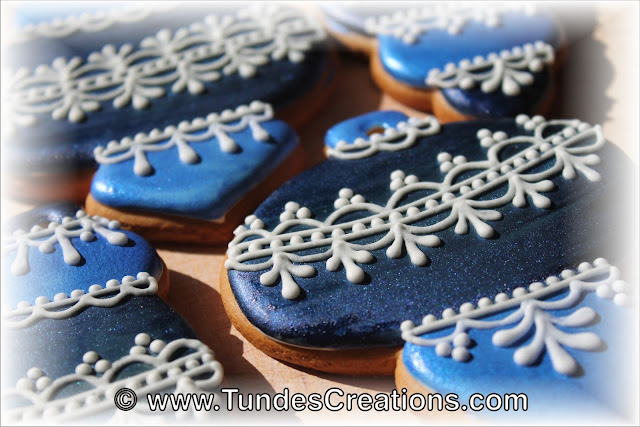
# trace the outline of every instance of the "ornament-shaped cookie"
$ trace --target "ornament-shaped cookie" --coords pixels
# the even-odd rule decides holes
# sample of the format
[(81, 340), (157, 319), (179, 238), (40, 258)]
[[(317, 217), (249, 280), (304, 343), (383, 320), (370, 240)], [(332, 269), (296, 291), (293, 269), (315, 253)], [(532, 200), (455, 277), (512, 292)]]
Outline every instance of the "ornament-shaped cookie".
[(222, 275), (223, 302), (234, 325), (261, 350), (274, 357), (302, 366), (347, 374), (393, 374), (396, 354), (403, 343), (399, 324), (408, 319), (419, 321), (426, 314), (477, 302), (482, 296), (509, 293), (587, 260), (605, 255), (613, 261), (624, 257), (629, 222), (614, 206), (624, 206), (624, 195), (620, 194), (629, 162), (616, 148), (605, 141), (601, 128), (576, 120), (546, 120), (540, 116), (441, 124), (433, 117), (409, 118), (398, 112), (375, 112), (337, 124), (326, 136), (329, 159), (291, 180), (273, 194), (236, 231)]

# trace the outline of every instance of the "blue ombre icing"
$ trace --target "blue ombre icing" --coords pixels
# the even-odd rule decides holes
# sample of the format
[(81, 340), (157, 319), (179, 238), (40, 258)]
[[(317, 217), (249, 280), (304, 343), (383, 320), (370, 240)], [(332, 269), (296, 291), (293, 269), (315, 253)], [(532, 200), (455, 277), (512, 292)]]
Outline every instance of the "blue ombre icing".
[(499, 53), (503, 50), (538, 41), (543, 41), (557, 48), (561, 40), (555, 23), (547, 15), (531, 15), (513, 12), (503, 12), (500, 17), (500, 26), (492, 27), (472, 20), (462, 26), (459, 34), (451, 34), (445, 29), (436, 28), (419, 35), (416, 43), (408, 44), (399, 38), (387, 35), (378, 35), (379, 47), (379, 57), (387, 72), (397, 80), (415, 87), (426, 87), (425, 78), (431, 69), (443, 69), (447, 63), (458, 63), (464, 59), (473, 60), (477, 55), (485, 56), (491, 53)]
[[(401, 346), (400, 322), (410, 319), (418, 323), (426, 313), (435, 313), (470, 302), (476, 304), (481, 297), (511, 291), (588, 260), (603, 257), (615, 262), (625, 254), (626, 219), (618, 217), (623, 200), (624, 172), (630, 163), (617, 148), (605, 142), (600, 129), (577, 121), (545, 121), (540, 117), (465, 122), (440, 126), (429, 118), (400, 123), (400, 113), (377, 112), (341, 123), (328, 132), (329, 159), (284, 184), (260, 206), (230, 244), (226, 265), (233, 293), (246, 319), (274, 340), (305, 347), (339, 349)], [(514, 195), (507, 190), (517, 173), (540, 175), (528, 184), (538, 189), (521, 200), (494, 202)], [(580, 158), (592, 152), (584, 168), (562, 171), (558, 151), (566, 149)], [(475, 191), (472, 210), (460, 204), (453, 213), (450, 202)], [(371, 126), (387, 128), (384, 135), (366, 136)], [(498, 156), (491, 173), (486, 171), (489, 152)], [(426, 182), (424, 189), (401, 192)]]
[[(3, 242), (2, 277), (2, 299), (4, 304), (2, 328), (3, 344), (2, 384), (3, 398), (3, 421), (26, 423), (89, 420), (105, 422), (114, 412), (113, 393), (124, 386), (138, 393), (159, 392), (213, 391), (222, 378), (222, 368), (188, 324), (156, 294), (163, 264), (155, 251), (141, 238), (133, 233), (120, 231), (117, 224), (102, 218), (90, 217), (70, 205), (57, 204), (22, 214), (7, 224), (8, 231), (26, 228), (29, 233), (17, 234)], [(74, 253), (80, 254), (80, 261), (68, 264)], [(62, 218), (54, 228), (48, 220)], [(49, 235), (57, 236), (57, 242), (48, 242)], [(28, 264), (17, 261), (27, 256)], [(10, 246), (17, 241), (17, 247)]]
[[(585, 419), (591, 422), (623, 422), (638, 403), (631, 401), (627, 392), (635, 388), (633, 370), (637, 363), (633, 349), (635, 337), (629, 328), (634, 324), (634, 308), (620, 307), (612, 301), (601, 298), (592, 291), (576, 307), (589, 307), (597, 313), (599, 319), (587, 327), (559, 328), (568, 333), (596, 333), (605, 344), (595, 352), (565, 348), (580, 366), (580, 374), (571, 376), (558, 373), (552, 365), (548, 352), (544, 352), (533, 365), (523, 366), (514, 362), (514, 351), (531, 342), (533, 333), (529, 333), (511, 347), (498, 347), (493, 344), (492, 338), (497, 329), (478, 330), (473, 329), (468, 333), (472, 343), (469, 350), (472, 356), (467, 362), (459, 362), (450, 357), (439, 357), (433, 348), (409, 343), (405, 344), (402, 357), (404, 365), (411, 376), (431, 391), (441, 393), (456, 393), (461, 404), (468, 405), (469, 397), (475, 393), (486, 396), (492, 393), (502, 396), (508, 393), (527, 394), (528, 409), (491, 411), (486, 408), (480, 412), (466, 411), (469, 417), (507, 421), (519, 419), (538, 422), (563, 423), (575, 423)], [(577, 308), (549, 312), (557, 319), (572, 314)], [(511, 309), (496, 315), (482, 318), (483, 321), (501, 319), (515, 310)], [(446, 328), (431, 336), (441, 336), (451, 333), (453, 328)], [(548, 300), (557, 300), (567, 295), (566, 289)], [(486, 403), (479, 400), (475, 403)]]
[(269, 137), (265, 140), (256, 140), (250, 127), (245, 126), (241, 132), (227, 133), (237, 146), (235, 151), (224, 151), (218, 137), (214, 136), (202, 141), (191, 143), (190, 147), (197, 153), (199, 160), (195, 163), (185, 163), (180, 160), (177, 146), (163, 151), (149, 151), (146, 157), (153, 170), (149, 175), (139, 175), (134, 172), (135, 159), (132, 157), (121, 162), (100, 165), (92, 181), (91, 194), (99, 203), (112, 207), (209, 220), (219, 219), (257, 184), (266, 178), (281, 165), (297, 146), (298, 142), (297, 134), (285, 123), (274, 119), (259, 123)]
[[(552, 71), (555, 52), (561, 48), (564, 39), (554, 19), (545, 13), (511, 5), (474, 6), (451, 3), (436, 3), (421, 5), (409, 3), (397, 5), (392, 6), (355, 5), (351, 6), (329, 5), (323, 7), (328, 27), (336, 33), (347, 36), (353, 34), (372, 37), (371, 46), (377, 48), (372, 52), (390, 78), (413, 88), (440, 90), (448, 104), (461, 114), (477, 118), (510, 117), (523, 113), (528, 114), (539, 111), (552, 91)], [(521, 54), (525, 49), (532, 49), (526, 54)]]
[[(13, 126), (3, 126), (4, 130), (14, 130), (13, 134), (3, 138), (3, 162), (18, 175), (44, 172), (63, 172), (96, 167), (92, 151), (96, 146), (155, 127), (164, 128), (214, 111), (218, 112), (259, 99), (271, 103), (277, 112), (293, 105), (317, 85), (326, 83), (324, 74), (328, 64), (328, 53), (324, 48), (325, 36), (319, 24), (294, 9), (271, 6), (255, 9), (224, 5), (213, 8), (178, 5), (171, 9), (161, 6), (130, 22), (118, 20), (98, 31), (75, 30), (64, 36), (48, 36), (41, 34), (20, 36), (2, 53), (8, 65), (15, 73), (7, 98)], [(18, 18), (21, 23), (43, 24), (40, 15), (22, 11)], [(234, 44), (233, 54), (225, 51), (226, 44)], [(223, 16), (235, 18), (222, 24)], [(34, 73), (40, 65), (41, 74)]]
[[(22, 300), (33, 305), (38, 297), (45, 297), (52, 301), (57, 293), (69, 294), (78, 289), (87, 292), (90, 286), (97, 284), (103, 286), (111, 279), (121, 280), (125, 276), (135, 276), (140, 272), (146, 272), (159, 280), (163, 272), (162, 262), (154, 249), (141, 237), (131, 232), (116, 228), (111, 229), (106, 225), (107, 232), (122, 234), (116, 244), (109, 243), (106, 237), (98, 232), (93, 232), (93, 238), (86, 241), (79, 236), (69, 237), (69, 243), (80, 256), (79, 261), (72, 264), (65, 261), (64, 256), (66, 252), (59, 241), (51, 243), (52, 252), (42, 252), (38, 245), (28, 247), (25, 255), (16, 247), (2, 254), (2, 302), (14, 309)], [(21, 220), (18, 224), (25, 226), (28, 215), (34, 215), (30, 227), (18, 228), (29, 233), (33, 225), (40, 226), (46, 231), (50, 223), (48, 219), (43, 222), (42, 212), (49, 208), (44, 207), (20, 216)], [(26, 259), (28, 263), (28, 271), (12, 271), (14, 266)], [(33, 242), (44, 241), (50, 238), (54, 233), (49, 233), (44, 236), (34, 237)], [(63, 214), (74, 219), (78, 208), (72, 211), (69, 206)], [(3, 251), (16, 241), (12, 238), (6, 238), (3, 242)], [(58, 205), (53, 205), (53, 217), (59, 214)], [(58, 220), (58, 227), (64, 227), (64, 221)], [(80, 227), (69, 227), (70, 232)]]

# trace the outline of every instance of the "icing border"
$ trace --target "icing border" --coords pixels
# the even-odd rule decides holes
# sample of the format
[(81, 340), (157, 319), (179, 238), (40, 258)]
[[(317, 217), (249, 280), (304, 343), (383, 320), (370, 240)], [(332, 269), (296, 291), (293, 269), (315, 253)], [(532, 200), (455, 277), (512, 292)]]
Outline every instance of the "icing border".
[[(3, 397), (16, 396), (32, 402), (30, 406), (5, 411), (5, 415), (10, 422), (26, 422), (44, 418), (48, 421), (62, 422), (98, 413), (107, 410), (114, 409), (114, 394), (123, 387), (132, 388), (138, 396), (145, 396), (149, 393), (156, 393), (170, 387), (175, 389), (174, 393), (200, 393), (213, 390), (221, 384), (223, 373), (222, 365), (215, 360), (213, 351), (199, 340), (182, 338), (166, 343), (161, 340), (152, 340), (150, 336), (141, 332), (134, 339), (135, 344), (126, 355), (113, 362), (101, 358), (96, 351), (88, 351), (83, 357), (83, 361), (76, 367), (75, 372), (53, 380), (49, 379), (39, 368), (32, 368), (27, 373), (27, 377), (19, 380), (15, 388), (2, 391)], [(125, 378), (116, 380), (117, 374), (127, 366), (140, 363), (152, 366), (150, 370)], [(61, 390), (78, 382), (83, 382), (91, 386), (91, 389), (67, 397), (57, 398)], [(186, 350), (192, 352), (174, 359), (173, 355)], [(194, 379), (202, 375), (209, 375), (203, 379)]]
[(202, 21), (174, 31), (165, 29), (141, 41), (137, 49), (128, 43), (118, 48), (112, 45), (105, 45), (101, 51), (88, 55), (87, 62), (80, 58), (56, 58), (51, 65), (41, 65), (32, 72), (27, 69), (18, 70), (10, 79), (7, 101), (11, 111), (8, 118), (12, 121), (9, 131), (16, 131), (16, 126), (25, 127), (37, 125), (36, 114), (51, 113), (52, 119), (79, 122), (87, 120), (87, 113), (99, 111), (102, 103), (110, 101), (117, 110), (132, 105), (136, 110), (151, 107), (150, 99), (165, 96), (167, 91), (180, 92), (187, 90), (193, 95), (203, 94), (206, 90), (204, 83), (219, 80), (223, 75), (238, 74), (244, 78), (255, 77), (258, 69), (274, 61), (287, 60), (294, 63), (304, 61), (305, 52), (312, 50), (314, 43), (325, 41), (326, 35), (320, 24), (310, 17), (292, 9), (271, 4), (241, 9), (233, 15), (209, 15)]
[[(347, 281), (360, 284), (365, 278), (364, 270), (358, 265), (374, 261), (371, 251), (387, 247), (386, 255), (391, 258), (401, 258), (403, 245), (413, 265), (429, 265), (429, 258), (419, 246), (436, 247), (442, 242), (434, 233), (453, 227), (456, 234), (468, 234), (471, 224), (481, 238), (491, 238), (496, 232), (487, 222), (502, 219), (502, 214), (494, 209), (510, 204), (525, 208), (528, 196), (536, 207), (548, 210), (552, 200), (541, 194), (556, 188), (550, 178), (559, 173), (567, 180), (576, 179), (578, 170), (591, 182), (600, 182), (601, 175), (589, 167), (601, 161), (595, 153), (605, 144), (602, 128), (575, 120), (545, 120), (541, 116), (529, 117), (521, 114), (514, 120), (526, 130), (533, 131), (533, 135), (518, 135), (510, 137), (501, 131), (492, 132), (482, 128), (476, 133), (480, 144), (487, 149), (487, 160), (468, 162), (465, 157), (441, 153), (437, 156), (441, 171), (446, 174), (442, 182), (421, 182), (417, 176), (395, 170), (391, 175), (390, 188), (393, 192), (385, 206), (368, 203), (364, 197), (347, 188), (341, 189), (334, 205), (336, 210), (323, 221), (315, 220), (311, 211), (295, 202), (286, 203), (278, 225), (271, 231), (266, 230), (264, 222), (252, 214), (245, 219), (246, 226), (240, 226), (234, 231), (235, 237), (228, 246), (225, 268), (253, 272), (269, 270), (260, 276), (260, 283), (266, 287), (282, 283), (282, 297), (295, 300), (301, 291), (293, 276), (310, 278), (317, 272), (311, 263), (326, 260), (327, 271), (338, 271), (341, 264), (345, 268)], [(526, 148), (504, 160), (499, 159), (501, 149), (512, 144), (530, 144)], [(503, 185), (509, 186), (504, 195), (492, 200), (475, 200), (485, 193)], [(424, 227), (411, 224), (450, 211), (448, 218)], [(409, 193), (426, 190), (434, 192), (408, 204), (400, 204)], [(368, 212), (367, 218), (340, 223), (340, 218), (357, 211)], [(527, 170), (555, 158), (555, 163), (543, 172), (525, 174)], [(364, 238), (383, 234), (381, 238), (369, 244), (350, 243)], [(561, 130), (544, 137), (545, 130), (551, 126), (562, 126)], [(473, 176), (457, 182), (457, 177), (468, 171), (478, 171)], [(306, 255), (298, 253), (316, 248), (327, 248), (322, 252)], [(269, 259), (256, 263), (246, 263), (261, 258)], [(294, 232), (287, 231), (293, 227), (304, 228)]]
[[(368, 139), (358, 138), (351, 143), (343, 140), (338, 142), (334, 148), (327, 148), (327, 156), (345, 160), (358, 159), (369, 157), (379, 152), (388, 151), (398, 151), (410, 148), (420, 138), (436, 134), (440, 132), (441, 128), (440, 124), (436, 117), (428, 115), (421, 119), (413, 117), (409, 118), (406, 122), (402, 121), (397, 124), (396, 127), (389, 127), (385, 129), (384, 134), (372, 134)], [(397, 140), (403, 138), (400, 142)]]
[(16, 250), (17, 254), (15, 259), (11, 266), (11, 273), (16, 276), (20, 276), (28, 274), (30, 270), (28, 255), (30, 247), (37, 247), (43, 253), (50, 254), (55, 252), (54, 244), (58, 243), (62, 249), (64, 262), (70, 265), (76, 265), (81, 262), (82, 257), (72, 243), (72, 239), (77, 237), (86, 242), (94, 241), (96, 233), (105, 238), (110, 245), (125, 246), (129, 240), (128, 236), (120, 231), (114, 231), (120, 229), (120, 222), (97, 216), (90, 216), (82, 210), (78, 210), (75, 217), (64, 217), (61, 222), (50, 222), (46, 229), (36, 225), (28, 233), (22, 230), (17, 230), (3, 243), (2, 252), (3, 257)]
[(486, 56), (476, 56), (472, 61), (468, 59), (461, 60), (458, 65), (451, 63), (447, 64), (443, 70), (433, 69), (429, 71), (425, 82), (428, 86), (443, 89), (458, 87), (464, 90), (468, 90), (474, 88), (480, 82), (480, 89), (485, 93), (491, 93), (501, 89), (503, 94), (510, 96), (516, 96), (520, 94), (522, 86), (527, 86), (533, 84), (535, 79), (532, 73), (542, 72), (544, 67), (552, 65), (555, 59), (554, 47), (539, 40), (534, 43), (514, 47), (510, 50), (504, 50), (499, 53), (491, 53)]
[(211, 113), (205, 118), (195, 118), (191, 122), (183, 121), (177, 126), (168, 126), (162, 131), (157, 128), (148, 133), (137, 133), (134, 138), (126, 137), (119, 141), (110, 141), (106, 147), (99, 146), (94, 149), (94, 155), (97, 163), (105, 165), (119, 163), (134, 158), (134, 173), (139, 176), (149, 176), (153, 170), (145, 152), (165, 151), (177, 146), (180, 161), (185, 164), (193, 164), (199, 162), (199, 156), (189, 144), (210, 140), (215, 135), (222, 151), (229, 153), (238, 153), (239, 147), (228, 133), (238, 133), (250, 127), (254, 139), (258, 141), (265, 141), (269, 140), (269, 134), (259, 123), (274, 119), (273, 109), (271, 105), (254, 100), (250, 105), (242, 105), (233, 110), (224, 110), (221, 114)]
[[(514, 362), (520, 365), (530, 365), (535, 363), (542, 351), (546, 349), (557, 372), (566, 375), (576, 375), (581, 371), (578, 363), (563, 347), (586, 351), (595, 351), (602, 348), (603, 341), (595, 334), (588, 332), (570, 334), (555, 327), (586, 327), (597, 317), (597, 313), (589, 307), (583, 307), (564, 317), (553, 317), (551, 311), (571, 309), (579, 305), (582, 295), (594, 291), (600, 298), (613, 300), (617, 306), (630, 306), (629, 288), (620, 278), (620, 270), (600, 257), (591, 264), (585, 262), (579, 265), (577, 271), (563, 270), (559, 277), (551, 276), (544, 282), (533, 282), (528, 288), (518, 287), (512, 291), (512, 298), (504, 293), (497, 294), (493, 301), (486, 297), (481, 298), (476, 306), (469, 302), (462, 304), (457, 314), (452, 308), (445, 309), (440, 320), (433, 315), (425, 316), (421, 325), (416, 326), (409, 319), (401, 324), (402, 338), (413, 345), (434, 347), (437, 355), (443, 357), (450, 357), (459, 362), (469, 361), (470, 355), (467, 348), (471, 341), (466, 331), (474, 329), (497, 329), (492, 340), (495, 346), (505, 347), (515, 345), (534, 327), (536, 332), (530, 343), (521, 345), (514, 353)], [(420, 336), (447, 328), (455, 325), (455, 329), (451, 334), (435, 338), (424, 338)], [(512, 308), (517, 310), (498, 320), (484, 321), (479, 319), (505, 311)], [(543, 298), (566, 288), (570, 290), (566, 296), (558, 300), (543, 301)], [(603, 280), (585, 281), (603, 274), (607, 275)]]
[[(145, 272), (137, 273), (137, 278), (130, 276), (123, 277), (121, 283), (114, 279), (108, 281), (104, 288), (97, 284), (90, 286), (88, 292), (78, 289), (71, 292), (69, 296), (64, 293), (60, 293), (54, 296), (54, 300), (50, 302), (47, 297), (42, 296), (37, 298), (34, 305), (25, 301), (18, 303), (16, 309), (3, 310), (2, 317), (2, 326), (9, 329), (23, 329), (31, 326), (43, 319), (59, 320), (69, 318), (75, 315), (86, 308), (93, 307), (109, 308), (117, 305), (126, 298), (130, 296), (149, 296), (157, 294), (158, 286), (156, 279)], [(17, 317), (21, 320), (10, 320)]]

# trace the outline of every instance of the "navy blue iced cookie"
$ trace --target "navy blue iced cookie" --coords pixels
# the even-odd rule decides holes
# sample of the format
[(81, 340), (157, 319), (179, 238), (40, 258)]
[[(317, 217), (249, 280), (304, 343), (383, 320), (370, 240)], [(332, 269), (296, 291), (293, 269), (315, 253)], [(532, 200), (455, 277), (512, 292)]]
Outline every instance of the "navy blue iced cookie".
[[(16, 233), (3, 243), (2, 272), (2, 300), (3, 370), (2, 374), (3, 420), (10, 423), (65, 422), (86, 419), (102, 422), (118, 413), (114, 399), (126, 408), (133, 398), (130, 394), (117, 397), (119, 389), (132, 389), (142, 401), (148, 393), (167, 391), (198, 392), (215, 389), (221, 380), (222, 369), (207, 346), (200, 342), (185, 321), (159, 297), (160, 283), (167, 281), (168, 275), (155, 251), (138, 235), (118, 229), (116, 222), (88, 216), (82, 211), (47, 225), (41, 223), (41, 209), (33, 215), (32, 228), (28, 233)], [(24, 214), (19, 222), (26, 223)]]
[(94, 153), (100, 166), (93, 179), (91, 191), (86, 203), (88, 212), (115, 218), (151, 240), (226, 243), (233, 237), (232, 232), (253, 209), (269, 194), (303, 168), (304, 158), (295, 132), (285, 123), (274, 119), (272, 106), (255, 101), (250, 104), (181, 123), (162, 129), (155, 129), (98, 147)]
[(371, 58), (371, 70), (376, 83), (386, 92), (406, 105), (427, 111), (432, 111), (444, 122), (473, 118), (514, 117), (519, 113), (531, 114), (544, 111), (550, 105), (553, 88), (553, 73), (558, 61), (557, 54), (562, 48), (563, 40), (553, 18), (528, 6), (491, 4), (443, 3), (376, 5), (327, 5), (323, 7), (327, 28), (338, 38), (353, 49), (367, 53)]
[(42, 21), (42, 17), (26, 7), (17, 11), (24, 27), (16, 32), (14, 42), (4, 52), (7, 65), (14, 70), (5, 96), (9, 114), (3, 126), (3, 160), (16, 178), (10, 187), (18, 196), (44, 199), (59, 199), (61, 195), (85, 199), (95, 165), (93, 151), (96, 146), (155, 128), (160, 129), (258, 100), (272, 104), (276, 114), (296, 126), (308, 119), (327, 96), (333, 73), (324, 31), (314, 19), (295, 9), (273, 5), (251, 7), (228, 5), (213, 6), (204, 4), (194, 7), (176, 5), (172, 7), (152, 5), (145, 8), (100, 10), (55, 21)]
[[(635, 324), (637, 307), (630, 308), (635, 292), (631, 286), (621, 280), (620, 270), (601, 258), (591, 263), (585, 262), (527, 286), (519, 286), (511, 292), (483, 297), (476, 302), (466, 302), (457, 309), (427, 315), (417, 327), (411, 320), (402, 325), (403, 336), (407, 341), (395, 375), (398, 388), (407, 388), (412, 393), (455, 393), (459, 398), (459, 403), (474, 411), (467, 411), (472, 417), (505, 421), (518, 419), (541, 422), (620, 422), (631, 419), (637, 403), (628, 395), (637, 382), (633, 371), (637, 360), (634, 356), (634, 334), (629, 328)], [(509, 399), (508, 408), (502, 406)]]
[[(387, 363), (384, 371), (369, 357), (370, 366), (362, 361), (363, 354), (370, 350), (397, 349), (402, 343), (400, 322), (468, 303), (477, 304), (481, 297), (511, 291), (600, 255), (616, 261), (625, 255), (624, 242), (629, 222), (613, 207), (625, 205), (617, 189), (624, 187), (624, 172), (629, 163), (614, 146), (605, 142), (601, 128), (575, 120), (545, 120), (539, 116), (440, 125), (433, 117), (411, 118), (396, 112), (374, 112), (339, 124), (327, 132), (328, 160), (292, 179), (272, 195), (236, 231), (236, 238), (229, 244), (227, 266), (229, 287), (223, 297), (240, 331), (268, 337), (269, 344), (278, 343), (278, 349), (266, 352), (292, 362), (317, 368), (314, 357), (296, 358), (297, 349), (338, 357), (343, 351), (353, 356), (355, 368), (367, 373), (392, 373), (395, 362)], [(321, 369), (353, 373), (345, 360)]]

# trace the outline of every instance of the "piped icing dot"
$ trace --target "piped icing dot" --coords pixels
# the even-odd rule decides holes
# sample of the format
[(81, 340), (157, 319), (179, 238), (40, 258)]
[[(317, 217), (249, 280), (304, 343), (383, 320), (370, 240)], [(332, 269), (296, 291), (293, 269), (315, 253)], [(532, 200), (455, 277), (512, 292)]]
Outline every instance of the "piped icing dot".
[(455, 360), (459, 362), (463, 362), (467, 361), (470, 357), (470, 355), (468, 351), (465, 347), (455, 347), (452, 351), (451, 353), (451, 357)]
[(400, 327), (402, 331), (408, 331), (414, 328), (415, 326), (415, 324), (410, 320), (406, 320), (401, 323)]
[(454, 317), (456, 314), (455, 310), (453, 310), (452, 308), (448, 308), (442, 311), (442, 318), (444, 319)]
[(164, 341), (160, 340), (154, 340), (154, 341), (150, 343), (149, 348), (152, 352), (156, 353), (160, 353), (161, 351), (165, 346), (166, 345)]
[(32, 380), (36, 380), (41, 377), (45, 376), (44, 372), (39, 368), (33, 367), (27, 371), (27, 378), (31, 379)]
[(43, 296), (39, 296), (41, 297), (36, 298), (35, 303), (37, 305), (43, 305), (49, 303), (50, 301), (47, 297)]
[[(343, 198), (348, 199), (354, 196), (354, 192), (350, 189), (348, 188), (344, 188), (339, 191), (339, 197)], [(393, 173), (392, 175), (392, 180), (393, 178)]]
[(90, 352), (86, 352), (83, 356), (83, 362), (87, 364), (92, 364), (96, 363), (99, 359), (99, 356), (97, 352), (93, 351), (88, 351)]
[(456, 334), (453, 339), (453, 343), (454, 347), (467, 347), (471, 344), (471, 340), (469, 336), (466, 332), (461, 332), (457, 334)]
[(439, 342), (435, 347), (435, 351), (438, 356), (443, 357), (448, 357), (451, 355), (452, 349), (451, 345), (447, 342)]
[(37, 390), (42, 391), (46, 389), (50, 384), (51, 386), (52, 381), (51, 379), (45, 376), (39, 377), (36, 381), (35, 385)]
[(17, 381), (16, 386), (19, 390), (31, 391), (35, 391), (35, 383), (32, 381), (26, 378), (22, 378)]
[(107, 360), (104, 359), (97, 361), (95, 365), (95, 369), (97, 373), (103, 373), (107, 371), (111, 367), (111, 363)]
[(151, 342), (151, 338), (148, 334), (144, 333), (139, 333), (141, 334), (136, 335), (134, 339), (135, 344), (141, 346), (147, 346)]
[(90, 365), (86, 363), (82, 363), (78, 365), (77, 364), (75, 371), (78, 375), (89, 375), (92, 373), (92, 369)]

